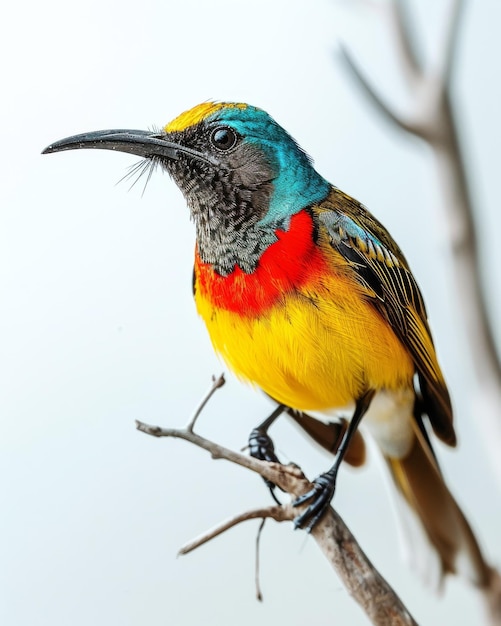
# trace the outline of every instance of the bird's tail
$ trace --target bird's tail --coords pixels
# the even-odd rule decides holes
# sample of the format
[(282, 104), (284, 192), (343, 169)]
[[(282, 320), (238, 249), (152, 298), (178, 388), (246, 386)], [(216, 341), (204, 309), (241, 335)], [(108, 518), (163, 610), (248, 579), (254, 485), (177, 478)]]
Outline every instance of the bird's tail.
[[(432, 587), (439, 588), (446, 573), (455, 573), (463, 577), (482, 590), (490, 605), (490, 612), (499, 616), (501, 624), (501, 576), (486, 563), (474, 534), (463, 513), (445, 483), (422, 421), (420, 408), (417, 404), (415, 408), (415, 437), (409, 453), (402, 459), (385, 457), (397, 494), (396, 500), (407, 557), (411, 564)], [(335, 454), (346, 428), (346, 423), (324, 423), (304, 413), (289, 411), (295, 422), (326, 450)], [(365, 457), (365, 448), (362, 436), (358, 430), (345, 458), (348, 463), (355, 466), (363, 464)]]
[(409, 546), (407, 553), (412, 565), (437, 588), (447, 573), (455, 573), (465, 578), (477, 587), (487, 589), (492, 583), (492, 570), (485, 560), (472, 530), (461, 510), (446, 485), (425, 433), (417, 430), (411, 450), (405, 458), (399, 459), (385, 457), (399, 495), (397, 499), (403, 523), (404, 540)]

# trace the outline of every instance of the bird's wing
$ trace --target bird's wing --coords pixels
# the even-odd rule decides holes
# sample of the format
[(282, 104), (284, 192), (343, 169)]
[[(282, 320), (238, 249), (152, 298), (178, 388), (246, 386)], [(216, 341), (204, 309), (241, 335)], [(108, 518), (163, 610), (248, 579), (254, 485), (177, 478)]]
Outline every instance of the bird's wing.
[(371, 303), (388, 322), (396, 334), (409, 351), (415, 363), (425, 410), (438, 437), (450, 445), (455, 445), (455, 436), (452, 420), (452, 410), (448, 391), (438, 363), (428, 324), (424, 302), (417, 284), (400, 249), (383, 226), (361, 205), (351, 197), (334, 188), (327, 201), (314, 209), (320, 224), (327, 234), (330, 246), (342, 255), (352, 269), (358, 282), (363, 286)]

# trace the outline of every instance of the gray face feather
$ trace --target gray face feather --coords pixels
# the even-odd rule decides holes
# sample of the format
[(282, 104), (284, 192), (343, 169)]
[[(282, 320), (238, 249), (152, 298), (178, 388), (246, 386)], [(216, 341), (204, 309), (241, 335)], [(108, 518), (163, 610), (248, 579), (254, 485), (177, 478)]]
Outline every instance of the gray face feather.
[(210, 263), (219, 274), (228, 275), (237, 267), (250, 274), (254, 270), (263, 251), (277, 240), (274, 229), (260, 225), (260, 220), (266, 215), (273, 190), (274, 164), (267, 162), (263, 152), (252, 143), (238, 142), (233, 149), (226, 151), (218, 150), (211, 145), (209, 138), (210, 130), (203, 132), (203, 128), (197, 127), (182, 132), (171, 134), (172, 141), (207, 155), (207, 159), (195, 158), (188, 153), (180, 154), (176, 160), (162, 160), (162, 166), (167, 170), (183, 193), (196, 226), (198, 249), (203, 262)]

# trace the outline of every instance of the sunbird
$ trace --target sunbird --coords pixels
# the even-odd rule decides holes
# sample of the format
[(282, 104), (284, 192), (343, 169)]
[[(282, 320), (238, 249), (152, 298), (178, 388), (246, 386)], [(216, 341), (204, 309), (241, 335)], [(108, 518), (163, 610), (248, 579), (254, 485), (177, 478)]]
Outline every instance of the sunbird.
[[(243, 103), (205, 102), (181, 114), (159, 131), (105, 130), (72, 136), (49, 145), (43, 153), (88, 148), (115, 150), (143, 157), (152, 168), (157, 165), (167, 171), (185, 197), (196, 231), (193, 289), (197, 310), (205, 323), (215, 349), (238, 377), (257, 386), (277, 402), (277, 410), (250, 435), (251, 453), (265, 460), (278, 461), (267, 429), (282, 411), (290, 412), (309, 435), (336, 455), (333, 466), (314, 481), (312, 489), (294, 503), (309, 505), (294, 521), (295, 526), (311, 530), (329, 505), (335, 490), (337, 472), (343, 459), (356, 466), (364, 460), (363, 440), (357, 428), (362, 420), (384, 455), (400, 502), (413, 519), (410, 525), (423, 541), (412, 540), (418, 566), (432, 554), (433, 579), (440, 581), (446, 573), (460, 573), (478, 587), (487, 587), (491, 571), (467, 521), (445, 483), (431, 444), (428, 422), (436, 437), (451, 447), (457, 444), (449, 393), (437, 359), (421, 292), (403, 254), (386, 229), (363, 205), (328, 182), (314, 169), (311, 159), (282, 127), (262, 109)], [(330, 421), (337, 416), (351, 416), (349, 423)]]

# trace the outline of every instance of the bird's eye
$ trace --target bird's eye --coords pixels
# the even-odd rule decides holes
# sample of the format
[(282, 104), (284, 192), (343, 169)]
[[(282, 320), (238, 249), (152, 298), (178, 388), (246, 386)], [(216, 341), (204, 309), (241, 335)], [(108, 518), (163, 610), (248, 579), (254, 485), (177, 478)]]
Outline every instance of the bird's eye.
[(232, 129), (228, 127), (224, 126), (225, 127), (218, 127), (213, 130), (210, 136), (210, 139), (213, 146), (220, 150), (227, 151), (233, 148), (236, 144), (238, 140), (238, 136), (236, 132)]

